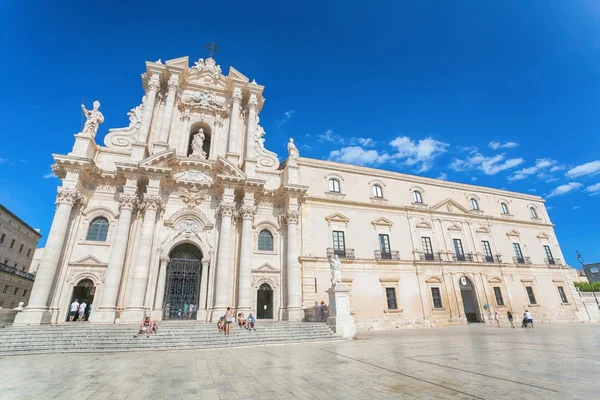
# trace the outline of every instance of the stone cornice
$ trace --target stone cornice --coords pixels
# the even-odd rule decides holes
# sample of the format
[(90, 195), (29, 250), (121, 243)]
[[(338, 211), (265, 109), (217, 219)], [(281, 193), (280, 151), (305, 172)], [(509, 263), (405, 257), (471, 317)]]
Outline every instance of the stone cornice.
[(448, 189), (456, 189), (474, 192), (504, 196), (543, 203), (546, 201), (541, 197), (491, 188), (460, 183), (443, 181), (431, 178), (422, 177), (384, 170), (366, 167), (321, 160), (299, 157), (297, 161), (298, 166), (303, 166), (324, 169), (330, 171), (359, 174), (375, 177), (406, 181), (418, 184), (426, 184), (440, 187)]

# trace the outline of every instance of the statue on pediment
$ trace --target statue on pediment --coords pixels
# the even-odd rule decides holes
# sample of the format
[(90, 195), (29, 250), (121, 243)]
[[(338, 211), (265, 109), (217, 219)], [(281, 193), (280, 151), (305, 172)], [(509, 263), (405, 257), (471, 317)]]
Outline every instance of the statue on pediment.
[(342, 284), (341, 271), (341, 266), (342, 264), (337, 254), (335, 254), (331, 257), (330, 262), (330, 267), (331, 277), (332, 287), (337, 285), (338, 284)]
[(98, 130), (100, 124), (104, 122), (104, 118), (101, 112), (99, 111), (100, 103), (99, 101), (93, 101), (93, 110), (87, 110), (82, 103), (81, 108), (86, 118), (86, 121), (83, 128), (82, 133), (91, 135), (94, 138)]
[(294, 143), (294, 139), (290, 137), (289, 142), (287, 147), (288, 151), (288, 165), (296, 165), (296, 161), (299, 156), (299, 152), (295, 144)]
[(204, 139), (205, 141), (205, 136), (202, 128), (193, 136), (191, 147), (192, 147), (192, 152), (190, 155), (191, 158), (195, 158), (206, 159), (206, 153), (203, 149)]

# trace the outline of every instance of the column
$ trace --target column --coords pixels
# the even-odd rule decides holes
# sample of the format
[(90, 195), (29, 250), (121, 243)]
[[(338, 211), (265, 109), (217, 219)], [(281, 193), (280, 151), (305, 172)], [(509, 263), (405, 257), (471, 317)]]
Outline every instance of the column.
[(242, 97), (241, 89), (235, 87), (233, 94), (232, 101), (232, 105), (230, 117), (229, 133), (228, 138), (228, 142), (227, 153), (239, 153), (237, 147), (238, 121), (239, 121), (240, 109)]
[(302, 309), (301, 276), (301, 271), (298, 258), (299, 254), (297, 246), (297, 227), (299, 220), (301, 214), (297, 211), (293, 211), (289, 210), (285, 213), (284, 218), (287, 224), (287, 310), (287, 319), (291, 321), (302, 321), (304, 314)]
[(178, 76), (172, 76), (168, 83), (168, 91), (162, 118), (159, 134), (158, 142), (155, 143), (154, 149), (154, 153), (160, 152), (169, 148), (168, 142), (173, 112), (173, 108), (175, 103), (175, 98), (178, 87)]
[(254, 158), (255, 133), (257, 124), (256, 117), (257, 119), (257, 111), (258, 101), (256, 95), (252, 94), (248, 102), (248, 125), (246, 143), (246, 160)]
[(162, 204), (161, 196), (144, 194), (143, 202), (144, 214), (142, 225), (140, 240), (138, 245), (132, 283), (130, 296), (127, 308), (124, 312), (121, 319), (124, 322), (141, 321), (144, 317), (144, 303), (151, 261), (153, 238), (157, 213)]
[(156, 95), (160, 87), (159, 77), (157, 75), (153, 75), (148, 84), (148, 91), (146, 95), (146, 100), (144, 104), (144, 110), (141, 123), (139, 132), (138, 141), (146, 143), (148, 138), (156, 99)]
[(157, 283), (155, 300), (151, 318), (153, 320), (163, 320), (163, 305), (166, 282), (167, 269), (170, 258), (168, 257), (161, 257), (160, 259), (158, 279)]
[(238, 296), (238, 309), (247, 313), (251, 311), (251, 302), (252, 264), (253, 242), (253, 220), (256, 210), (254, 206), (243, 205), (239, 211), (239, 215), (242, 219), (242, 226), (240, 252), (240, 262)]
[(119, 201), (120, 213), (116, 228), (106, 273), (105, 282), (102, 287), (102, 292), (101, 301), (99, 306), (90, 317), (90, 321), (102, 323), (114, 323), (116, 315), (116, 311), (117, 301), (127, 249), (133, 210), (137, 205), (138, 199), (135, 194), (125, 194), (123, 193), (119, 195)]
[(71, 214), (74, 204), (81, 199), (80, 193), (76, 190), (59, 187), (56, 201), (57, 207), (46, 244), (45, 250), (38, 269), (28, 305), (24, 311), (17, 314), (14, 325), (49, 323), (51, 315), (48, 312), (48, 302), (63, 248)]
[(206, 311), (207, 303), (208, 277), (210, 262), (209, 258), (201, 261), (202, 268), (201, 273), (201, 277), (200, 296), (198, 309), (197, 314), (197, 320), (201, 320), (205, 321), (207, 316), (207, 309)]
[[(220, 233), (218, 249), (217, 264), (215, 287), (215, 302), (213, 312), (222, 313), (229, 305), (229, 284), (230, 262), (231, 233), (232, 225), (232, 217), (236, 205), (232, 202), (222, 202), (219, 206), (217, 212), (221, 219), (220, 226)], [(213, 314), (213, 317), (218, 317), (219, 315)]]

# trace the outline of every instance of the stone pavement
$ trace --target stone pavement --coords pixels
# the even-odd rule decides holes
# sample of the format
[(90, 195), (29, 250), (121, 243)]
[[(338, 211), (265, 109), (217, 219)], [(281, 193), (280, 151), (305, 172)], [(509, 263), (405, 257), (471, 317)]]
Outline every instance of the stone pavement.
[(360, 333), (359, 340), (340, 342), (210, 350), (133, 352), (129, 353), (87, 353), (10, 356), (0, 359), (0, 399), (16, 399), (309, 399), (572, 399), (594, 399), (600, 392), (600, 324), (554, 325), (537, 325), (535, 329), (503, 328), (475, 324), (470, 326)]

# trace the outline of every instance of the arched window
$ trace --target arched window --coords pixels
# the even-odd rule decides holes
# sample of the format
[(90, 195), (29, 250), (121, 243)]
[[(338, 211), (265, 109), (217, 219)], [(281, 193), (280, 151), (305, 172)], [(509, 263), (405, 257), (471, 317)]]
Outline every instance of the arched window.
[(273, 236), (269, 230), (264, 229), (259, 233), (258, 238), (258, 250), (265, 251), (273, 251)]
[(502, 202), (501, 204), (502, 214), (509, 214), (509, 212), (508, 207), (506, 203)]
[(532, 218), (538, 218), (538, 215), (536, 210), (535, 207), (530, 207), (530, 210)]
[(338, 179), (332, 178), (330, 179), (329, 180), (329, 191), (332, 192), (336, 193), (340, 193), (340, 182)]
[(423, 203), (422, 193), (420, 191), (416, 190), (414, 190), (413, 193), (413, 197), (414, 203)]
[(106, 242), (107, 238), (108, 228), (109, 224), (107, 219), (103, 217), (96, 217), (91, 223), (89, 227), (86, 239), (88, 241)]
[(473, 198), (471, 198), (471, 206), (472, 210), (479, 210), (479, 207), (477, 199)]
[(379, 198), (383, 198), (383, 192), (382, 187), (378, 184), (374, 184), (372, 187), (373, 197)]

